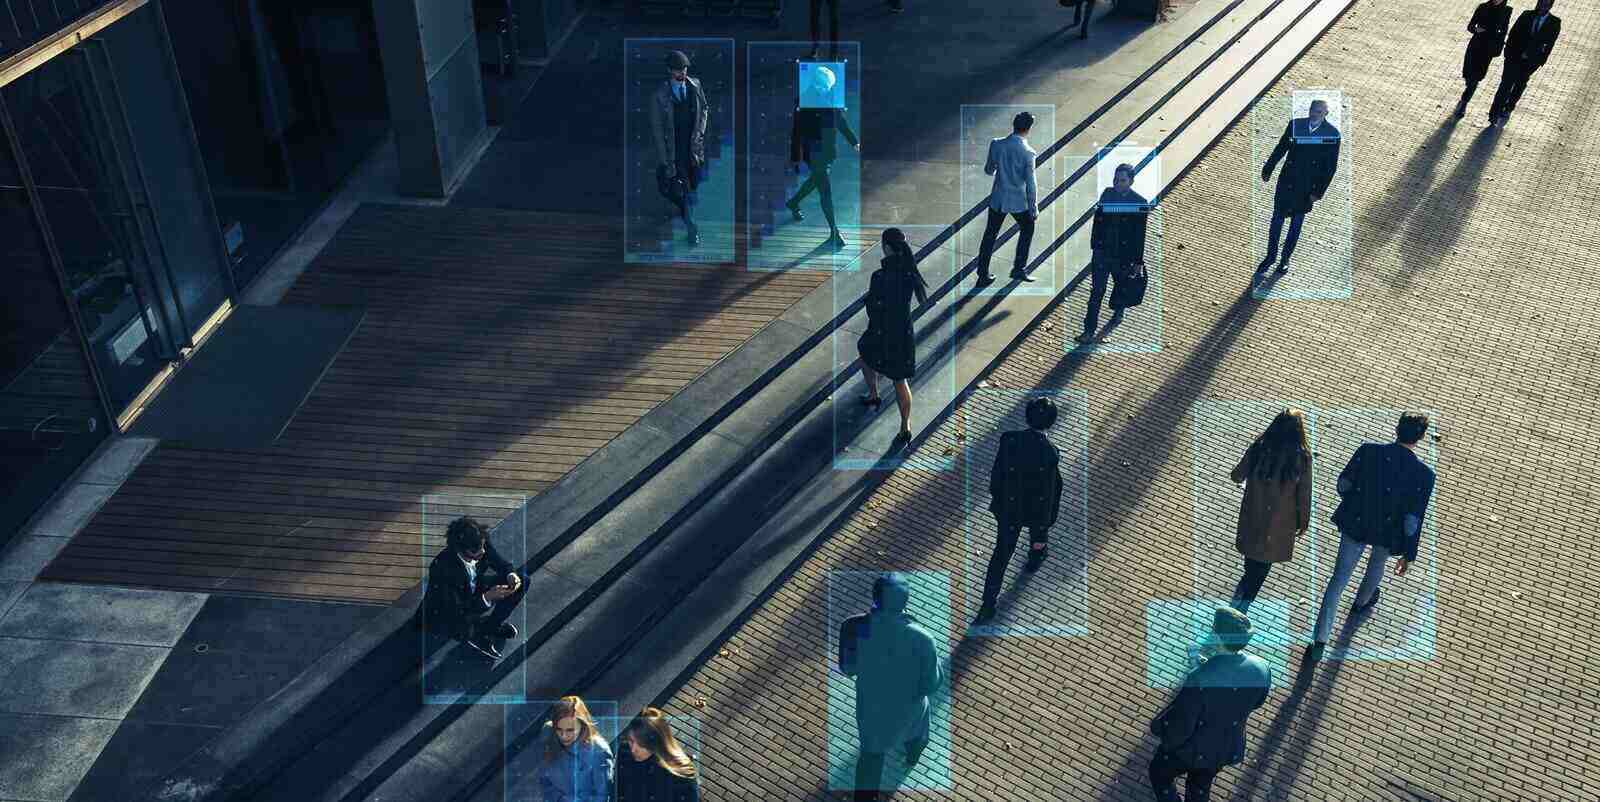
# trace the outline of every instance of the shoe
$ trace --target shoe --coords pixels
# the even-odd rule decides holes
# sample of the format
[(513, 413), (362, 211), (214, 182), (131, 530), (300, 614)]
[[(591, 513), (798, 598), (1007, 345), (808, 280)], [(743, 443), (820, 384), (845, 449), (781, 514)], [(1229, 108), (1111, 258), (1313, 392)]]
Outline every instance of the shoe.
[(1310, 664), (1315, 663), (1321, 660), (1326, 650), (1327, 641), (1317, 641), (1307, 651), (1303, 659), (1303, 663)]
[(893, 441), (893, 446), (900, 447), (909, 444), (912, 438), (912, 432), (901, 430), (895, 437)]
[(863, 405), (869, 408), (878, 408), (882, 403), (882, 397), (861, 396), (860, 400)]
[(1465, 115), (1467, 107), (1465, 103), (1462, 103), (1457, 106), (1453, 116), (1457, 119), (1462, 119)]
[(976, 281), (976, 287), (981, 288), (992, 285), (995, 281), (995, 277), (987, 274), (980, 274)]
[(1272, 264), (1276, 257), (1276, 254), (1270, 254), (1267, 258), (1262, 261), (1255, 270), (1256, 274), (1264, 274)]
[(1031, 550), (1031, 548), (1024, 567), (1025, 572), (1033, 572), (1038, 570), (1048, 555), (1047, 549)]
[(805, 220), (805, 216), (798, 206), (798, 204), (794, 202), (786, 202), (785, 207), (791, 212), (792, 220), (797, 222)]
[(846, 244), (842, 237), (838, 232), (834, 232), (823, 244), (829, 247), (836, 252), (844, 249)]
[(1032, 283), (1034, 280), (1028, 276), (1024, 271), (1014, 270), (1008, 276), (1013, 280), (1025, 283)]
[(1362, 615), (1374, 608), (1379, 602), (1381, 595), (1381, 588), (1375, 590), (1371, 599), (1365, 605), (1357, 604), (1352, 606), (1350, 613), (1351, 617)]
[(1087, 32), (1080, 32), (1080, 34), (1078, 38), (1081, 40), (1087, 39), (1088, 35)]
[(487, 638), (479, 637), (466, 641), (466, 645), (483, 656), (493, 661), (499, 661), (503, 656), (495, 644)]
[(1121, 322), (1124, 318), (1124, 309), (1115, 309), (1108, 322), (1113, 325)]
[(502, 623), (496, 631), (494, 635), (495, 639), (502, 641), (507, 641), (516, 638), (518, 634), (517, 628), (512, 623)]
[(972, 623), (973, 626), (983, 626), (989, 623), (994, 619), (996, 612), (994, 606), (990, 604), (985, 604), (981, 606), (979, 611)]
[(1076, 342), (1082, 345), (1086, 345), (1095, 341), (1094, 335), (1090, 332), (1085, 332), (1074, 338)]
[(1279, 263), (1275, 271), (1279, 275), (1287, 273), (1289, 269), (1287, 261)]

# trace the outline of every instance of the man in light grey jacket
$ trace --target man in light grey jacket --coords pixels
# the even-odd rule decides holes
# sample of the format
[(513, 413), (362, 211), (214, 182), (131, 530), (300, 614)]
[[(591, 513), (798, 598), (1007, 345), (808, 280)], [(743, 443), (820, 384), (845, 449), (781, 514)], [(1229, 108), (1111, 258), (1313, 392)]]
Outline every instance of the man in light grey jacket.
[(1025, 111), (1015, 115), (1012, 134), (1008, 137), (991, 140), (984, 172), (995, 177), (989, 201), (988, 218), (980, 249), (978, 287), (987, 286), (995, 281), (988, 269), (999, 227), (1008, 213), (1015, 219), (1020, 229), (1011, 278), (1018, 281), (1031, 282), (1026, 273), (1028, 252), (1038, 211), (1035, 169), (1037, 154), (1028, 143), (1026, 137), (1034, 121), (1033, 115)]
[(650, 103), (652, 134), (658, 160), (657, 177), (659, 191), (677, 208), (687, 227), (689, 243), (699, 243), (697, 228), (690, 216), (691, 195), (698, 187), (705, 162), (704, 140), (709, 120), (708, 102), (700, 81), (688, 75), (690, 60), (682, 51), (673, 50), (667, 56), (668, 77), (656, 91)]

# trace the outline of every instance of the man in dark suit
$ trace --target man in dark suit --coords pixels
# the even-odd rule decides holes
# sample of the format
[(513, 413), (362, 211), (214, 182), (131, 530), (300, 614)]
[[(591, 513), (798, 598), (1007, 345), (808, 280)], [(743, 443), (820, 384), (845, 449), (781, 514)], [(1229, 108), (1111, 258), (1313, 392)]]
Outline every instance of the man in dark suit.
[(1396, 442), (1386, 444), (1368, 443), (1359, 447), (1339, 477), (1337, 487), (1341, 500), (1331, 519), (1341, 533), (1338, 559), (1323, 597), (1316, 624), (1313, 647), (1306, 653), (1307, 662), (1320, 659), (1328, 642), (1339, 597), (1347, 585), (1363, 552), (1370, 546), (1372, 553), (1350, 614), (1355, 617), (1378, 605), (1385, 561), (1393, 554), (1401, 555), (1394, 574), (1402, 577), (1417, 558), (1421, 526), (1435, 483), (1435, 472), (1415, 454), (1416, 447), (1430, 425), (1427, 416), (1406, 412), (1396, 425)]
[(468, 516), (451, 521), (447, 531), (447, 546), (434, 559), (429, 569), (423, 606), (425, 627), (430, 631), (460, 640), (486, 657), (497, 660), (502, 656), (498, 646), (517, 636), (516, 628), (506, 620), (525, 594), (526, 587), (509, 562), (500, 555), (489, 540), (489, 528)]
[(1252, 634), (1249, 618), (1227, 606), (1216, 610), (1213, 635), (1221, 650), (1189, 673), (1179, 693), (1152, 721), (1149, 731), (1161, 741), (1148, 770), (1157, 799), (1163, 802), (1179, 802), (1174, 780), (1181, 775), (1186, 776), (1185, 802), (1207, 802), (1215, 776), (1221, 768), (1243, 762), (1245, 751), (1245, 731), (1249, 715), (1267, 701), (1272, 681), (1271, 670), (1261, 658), (1242, 653)]
[(1533, 73), (1546, 62), (1560, 33), (1561, 19), (1550, 13), (1554, 0), (1539, 0), (1535, 9), (1525, 10), (1511, 28), (1505, 47), (1502, 79), (1490, 110), (1490, 125), (1503, 124), (1514, 109)]
[(1285, 273), (1299, 237), (1305, 216), (1323, 196), (1336, 173), (1340, 146), (1339, 132), (1326, 118), (1329, 110), (1325, 100), (1312, 101), (1307, 117), (1291, 120), (1262, 170), (1262, 181), (1267, 182), (1279, 160), (1287, 156), (1275, 187), (1273, 213), (1269, 233), (1268, 254), (1255, 271), (1258, 275), (1265, 272), (1277, 256), (1280, 235), (1286, 218), (1291, 221), (1277, 273)]
[[(838, 136), (842, 136), (858, 154), (861, 148), (860, 141), (850, 126), (845, 109), (828, 107), (801, 107), (797, 102), (791, 131), (790, 160), (797, 164), (804, 161), (808, 168), (808, 177), (784, 204), (796, 222), (805, 219), (798, 204), (813, 191), (818, 192), (823, 215), (830, 229), (830, 235), (823, 245), (836, 252), (846, 247), (835, 218), (831, 181), (831, 166), (838, 157)], [(809, 71), (815, 90), (826, 96), (833, 93), (838, 79), (829, 67), (819, 66)]]
[(689, 214), (693, 194), (699, 186), (705, 161), (704, 143), (709, 119), (708, 102), (700, 80), (688, 75), (690, 60), (682, 51), (669, 51), (666, 59), (668, 77), (654, 93), (651, 104), (652, 133), (658, 161), (658, 182), (665, 188), (676, 179), (683, 194), (672, 194), (667, 197), (677, 208), (686, 225), (688, 242), (692, 245), (700, 241), (696, 225)]
[(1024, 570), (1036, 571), (1046, 557), (1048, 528), (1056, 522), (1064, 484), (1059, 470), (1060, 454), (1044, 433), (1054, 424), (1058, 414), (1055, 404), (1048, 397), (1037, 397), (1027, 405), (1025, 413), (1029, 429), (1006, 432), (1001, 437), (990, 481), (991, 511), (996, 517), (998, 532), (997, 543), (988, 566), (980, 611), (973, 623), (976, 627), (986, 624), (995, 616), (995, 604), (1005, 571), (1015, 551), (1021, 527), (1029, 527), (1031, 549)]
[[(1148, 214), (1148, 200), (1132, 189), (1135, 168), (1130, 164), (1119, 164), (1115, 169), (1113, 186), (1105, 189), (1096, 207), (1091, 234), (1091, 289), (1082, 334), (1075, 339), (1079, 344), (1086, 344), (1095, 340), (1101, 304), (1105, 296), (1108, 282), (1114, 278), (1119, 285), (1126, 277), (1136, 276), (1143, 270)], [(1117, 293), (1113, 289), (1112, 324), (1119, 323), (1123, 316), (1123, 308), (1117, 305)]]

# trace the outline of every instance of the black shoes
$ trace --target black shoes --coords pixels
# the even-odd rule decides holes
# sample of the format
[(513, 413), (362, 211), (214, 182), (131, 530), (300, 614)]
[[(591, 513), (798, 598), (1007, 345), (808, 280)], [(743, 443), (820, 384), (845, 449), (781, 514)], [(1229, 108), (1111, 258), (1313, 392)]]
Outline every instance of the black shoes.
[(989, 623), (994, 619), (996, 612), (993, 604), (985, 604), (981, 606), (979, 611), (972, 623), (973, 626), (983, 626)]
[(1350, 614), (1353, 617), (1362, 615), (1373, 609), (1379, 602), (1381, 595), (1381, 588), (1375, 590), (1371, 599), (1365, 604), (1357, 604), (1352, 606)]
[(976, 288), (982, 288), (992, 285), (995, 281), (995, 277), (988, 274), (980, 274), (976, 281)]
[(1287, 273), (1289, 269), (1287, 261), (1284, 261), (1279, 263), (1275, 271), (1279, 275)]
[(503, 656), (494, 642), (488, 638), (480, 636), (466, 641), (466, 645), (481, 655), (492, 661), (499, 661)]
[(796, 202), (791, 201), (786, 203), (785, 206), (791, 213), (792, 219), (797, 222), (805, 220), (805, 216), (798, 206)]
[(1272, 266), (1273, 262), (1276, 258), (1276, 254), (1270, 254), (1261, 262), (1256, 269), (1256, 274), (1263, 274), (1267, 272), (1268, 268)]
[(912, 438), (912, 432), (903, 430), (897, 434), (892, 443), (894, 447), (903, 447), (909, 444)]
[(514, 625), (507, 622), (500, 625), (494, 636), (497, 640), (506, 641), (516, 638), (519, 632)]
[(1047, 549), (1041, 549), (1037, 550), (1030, 550), (1029, 554), (1024, 567), (1025, 572), (1032, 572), (1037, 571), (1047, 557)]
[(1305, 654), (1303, 661), (1306, 664), (1313, 664), (1321, 660), (1325, 652), (1327, 645), (1327, 641), (1317, 641), (1312, 646)]
[(1029, 277), (1026, 273), (1020, 270), (1012, 270), (1009, 276), (1012, 280), (1025, 283), (1032, 283), (1034, 280)]
[(882, 397), (863, 396), (859, 399), (863, 405), (869, 408), (875, 409), (882, 405)]
[(835, 252), (845, 249), (846, 244), (841, 235), (836, 230), (823, 244)]

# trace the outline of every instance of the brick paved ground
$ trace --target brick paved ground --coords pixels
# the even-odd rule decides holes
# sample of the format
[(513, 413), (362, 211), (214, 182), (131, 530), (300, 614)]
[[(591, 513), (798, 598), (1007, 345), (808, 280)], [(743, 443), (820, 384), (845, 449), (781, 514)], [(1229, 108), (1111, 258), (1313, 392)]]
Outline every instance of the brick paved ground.
[[(1343, 86), (1354, 107), (1354, 296), (1346, 301), (1240, 299), (1249, 265), (1251, 119), (1243, 118), (1167, 199), (1166, 339), (1161, 353), (1062, 358), (1061, 334), (1077, 330), (1069, 319), (1040, 332), (989, 380), (995, 387), (1071, 387), (1088, 393), (1089, 636), (961, 639), (962, 612), (953, 616), (952, 792), (903, 792), (902, 798), (1148, 800), (1143, 774), (1152, 746), (1143, 728), (1167, 695), (1146, 685), (1145, 603), (1192, 596), (1197, 576), (1233, 576), (1218, 568), (1196, 571), (1191, 534), (1232, 525), (1196, 499), (1194, 407), (1200, 402), (1294, 400), (1323, 407), (1424, 407), (1440, 413), (1439, 483), (1431, 511), (1439, 545), (1421, 556), (1437, 569), (1437, 639), (1432, 660), (1326, 662), (1298, 690), (1292, 673), (1251, 723), (1251, 761), (1220, 776), (1218, 799), (1595, 799), (1600, 793), (1600, 628), (1594, 612), (1600, 581), (1588, 540), (1600, 508), (1587, 455), (1600, 448), (1590, 401), (1600, 389), (1593, 311), (1600, 292), (1593, 265), (1600, 129), (1590, 93), (1600, 80), (1595, 7), (1565, 5), (1563, 37), (1504, 133), (1484, 134), (1483, 120), (1500, 74), (1496, 65), (1466, 121), (1442, 128), (1459, 92), (1460, 49), (1472, 4), (1420, 1), (1355, 6), (1267, 95), (1278, 98), (1297, 87)], [(891, 568), (950, 572), (953, 604), (962, 605), (963, 575), (962, 474), (900, 471), (700, 670), (667, 707), (703, 716), (707, 799), (820, 799), (827, 775), (826, 572)], [(1354, 642), (1368, 645), (1403, 628), (1414, 609), (1387, 602)], [(1265, 593), (1287, 599), (1301, 628), (1310, 611), (1297, 570), (1270, 577)], [(1350, 438), (1323, 431), (1317, 476), (1325, 484), (1347, 456)], [(957, 415), (923, 448), (945, 448), (962, 425)], [(1327, 535), (1327, 488), (1319, 488), (1318, 537)], [(1415, 573), (1394, 586), (1415, 597), (1425, 576)], [(1081, 315), (1083, 299), (1075, 296), (1062, 314)]]

